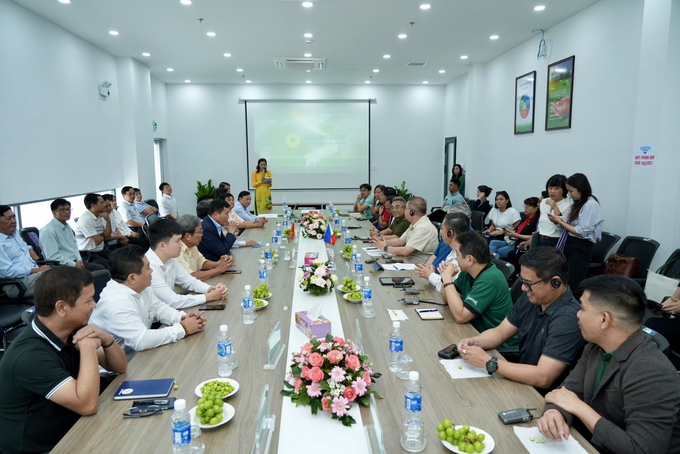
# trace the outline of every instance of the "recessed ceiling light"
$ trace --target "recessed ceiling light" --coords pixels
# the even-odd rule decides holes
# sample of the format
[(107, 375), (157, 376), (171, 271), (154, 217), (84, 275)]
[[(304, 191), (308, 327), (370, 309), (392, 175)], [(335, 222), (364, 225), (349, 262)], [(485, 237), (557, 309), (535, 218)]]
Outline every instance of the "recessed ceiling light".
[(302, 3), (302, 6), (306, 8), (309, 8), (313, 6), (313, 3), (310, 1), (306, 1)]
[(539, 5), (535, 7), (534, 6), (534, 11), (542, 11), (546, 8), (545, 7), (544, 5)]
[(146, 57), (150, 57), (151, 54), (147, 52), (143, 52), (145, 53), (142, 53), (142, 56)]
[(70, 0), (57, 0), (61, 3), (65, 4), (69, 4), (71, 3)]
[(399, 39), (403, 39), (407, 38), (407, 35), (403, 33), (401, 34), (399, 34), (398, 37)]
[(208, 34), (206, 35), (210, 37), (214, 37), (217, 35), (215, 34), (217, 33), (210, 31), (205, 34)]
[(365, 83), (365, 84), (369, 84), (372, 82), (370, 80), (366, 80)]
[(243, 69), (241, 68), (237, 68), (236, 71), (239, 72), (243, 72)]
[(307, 80), (306, 82), (307, 84), (311, 84), (313, 82), (311, 80)]
[(115, 30), (111, 30), (110, 32), (109, 30), (109, 34), (114, 36), (118, 36), (119, 34), (119, 32)]
[(375, 73), (379, 73), (381, 71), (378, 69), (373, 69), (374, 74)]
[(187, 79), (183, 81), (186, 83), (191, 83), (191, 80)]
[(304, 56), (305, 57), (307, 58), (312, 57), (312, 54), (310, 53), (305, 53)]
[(430, 82), (426, 81), (421, 82), (424, 84), (428, 84)]
[(420, 9), (425, 10), (429, 10), (431, 7), (431, 5), (426, 3), (420, 5)]
[(443, 70), (439, 70), (440, 75), (441, 74), (443, 74), (447, 71)]
[(173, 72), (175, 70), (172, 68), (167, 68), (168, 73), (169, 72)]
[(466, 55), (462, 55), (461, 54), (460, 59), (464, 60), (468, 59), (468, 56)]
[(387, 59), (391, 58), (391, 55), (390, 54), (387, 54), (383, 55), (384, 60), (385, 59)]
[(311, 72), (311, 70), (309, 69), (307, 69), (306, 72)]
[(180, 0), (180, 3), (184, 5), (190, 5), (192, 4), (192, 0)]
[(491, 35), (489, 38), (489, 39), (494, 40), (495, 40), (499, 39), (499, 35)]
[(224, 57), (230, 57), (233, 55), (229, 53), (224, 53)]
[(251, 80), (247, 80), (246, 79), (245, 83), (249, 84), (253, 82)]
[(313, 36), (313, 34), (311, 33), (305, 33), (303, 36), (306, 38), (312, 38)]

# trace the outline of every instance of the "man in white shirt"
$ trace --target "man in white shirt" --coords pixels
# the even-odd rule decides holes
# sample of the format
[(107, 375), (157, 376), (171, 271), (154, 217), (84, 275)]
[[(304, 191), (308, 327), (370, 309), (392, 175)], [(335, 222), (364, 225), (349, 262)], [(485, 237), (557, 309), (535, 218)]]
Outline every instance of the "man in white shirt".
[(112, 231), (109, 215), (106, 213), (104, 201), (101, 195), (97, 194), (87, 194), (84, 199), (84, 204), (87, 209), (79, 218), (76, 224), (75, 233), (79, 251), (87, 253), (91, 261), (108, 268), (108, 259), (109, 251), (105, 250), (106, 241), (111, 240)]
[[(112, 279), (102, 292), (98, 303), (90, 319), (91, 323), (111, 333), (119, 345), (124, 349), (129, 361), (136, 352), (158, 347), (178, 340), (204, 330), (206, 321), (202, 312), (190, 312), (178, 311), (164, 303), (156, 297), (151, 287), (153, 270), (144, 254), (144, 248), (133, 245), (111, 252), (111, 271)], [(155, 321), (169, 326), (157, 329), (150, 329)]]
[[(126, 237), (129, 244), (136, 244), (141, 246), (148, 247), (148, 242), (145, 238), (141, 238), (139, 234), (131, 229), (123, 219), (121, 214), (117, 209), (117, 204), (116, 197), (111, 194), (104, 194), (103, 196), (106, 211), (109, 215), (112, 227), (112, 233)], [(118, 243), (118, 240), (113, 240), (108, 243), (110, 246)]]
[[(151, 285), (156, 296), (171, 307), (178, 309), (199, 305), (207, 302), (226, 299), (228, 291), (227, 287), (221, 283), (213, 287), (191, 276), (180, 264), (177, 260), (181, 253), (182, 237), (182, 230), (178, 222), (167, 219), (160, 219), (149, 226), (149, 234), (150, 248), (145, 254), (154, 272)], [(188, 291), (199, 293), (198, 295), (181, 295), (174, 292), (175, 283)]]
[(179, 216), (178, 209), (178, 205), (176, 199), (172, 195), (172, 188), (170, 184), (164, 182), (160, 184), (159, 188), (162, 194), (159, 206), (160, 216), (165, 217), (172, 220), (176, 220)]
[(252, 200), (251, 194), (247, 191), (241, 191), (238, 196), (238, 200), (233, 206), (233, 211), (244, 220), (247, 221), (255, 222), (261, 219), (266, 223), (266, 218), (261, 218), (257, 217), (250, 213), (247, 209), (250, 205)]
[(135, 192), (133, 187), (129, 186), (124, 186), (121, 191), (123, 200), (120, 206), (122, 210), (121, 214), (126, 223), (130, 227), (143, 227), (145, 218), (142, 214), (138, 212), (134, 204), (135, 200)]
[[(457, 213), (449, 213), (445, 215), (441, 226), (442, 242), (447, 246), (445, 254), (440, 255), (434, 254), (425, 263), (417, 265), (416, 272), (420, 277), (427, 279), (436, 289), (441, 294), (442, 278), (437, 269), (440, 263), (444, 261), (456, 264), (456, 269), (458, 266), (455, 255), (452, 249), (452, 245), (459, 234), (470, 231), (470, 219), (464, 214), (459, 212)], [(457, 275), (452, 278), (455, 281)]]

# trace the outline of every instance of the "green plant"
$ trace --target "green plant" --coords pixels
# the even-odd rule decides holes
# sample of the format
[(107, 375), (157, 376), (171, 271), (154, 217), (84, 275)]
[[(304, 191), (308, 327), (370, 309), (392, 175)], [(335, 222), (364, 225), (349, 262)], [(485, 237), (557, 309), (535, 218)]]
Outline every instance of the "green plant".
[(406, 182), (404, 181), (402, 181), (401, 186), (395, 186), (395, 189), (398, 196), (403, 197), (407, 201), (414, 196), (413, 195), (405, 186)]
[(195, 192), (195, 196), (198, 198), (205, 195), (211, 196), (213, 198), (215, 197), (216, 189), (213, 185), (210, 178), (207, 183), (208, 184), (204, 184), (197, 180), (197, 192)]

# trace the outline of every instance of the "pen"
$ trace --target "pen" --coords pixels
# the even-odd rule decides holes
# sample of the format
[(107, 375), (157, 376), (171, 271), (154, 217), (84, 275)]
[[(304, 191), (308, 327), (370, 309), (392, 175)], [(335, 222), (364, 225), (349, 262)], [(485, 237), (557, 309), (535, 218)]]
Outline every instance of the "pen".
[(434, 312), (438, 312), (438, 310), (436, 309), (418, 309), (418, 312), (421, 313)]

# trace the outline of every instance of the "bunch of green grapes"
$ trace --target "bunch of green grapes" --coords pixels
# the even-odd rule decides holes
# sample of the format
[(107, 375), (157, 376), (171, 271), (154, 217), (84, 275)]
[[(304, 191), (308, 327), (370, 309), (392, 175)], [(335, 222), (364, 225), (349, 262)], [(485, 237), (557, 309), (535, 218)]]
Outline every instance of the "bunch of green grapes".
[(254, 305), (256, 308), (260, 308), (265, 306), (266, 304), (267, 303), (263, 300), (259, 299), (254, 299)]
[(481, 453), (485, 448), (484, 442), (485, 436), (484, 434), (478, 434), (473, 430), (471, 430), (469, 425), (464, 425), (458, 429), (453, 426), (451, 420), (445, 419), (442, 423), (438, 424), (437, 429), (439, 433), (439, 438), (448, 442), (457, 447), (460, 452), (470, 454), (475, 453)]
[(347, 291), (354, 291), (357, 287), (356, 282), (351, 278), (348, 277), (343, 279), (343, 283), (341, 289)]
[(253, 294), (254, 298), (260, 298), (260, 299), (268, 297), (270, 293), (268, 288), (268, 284), (264, 283), (262, 283), (253, 289)]
[(202, 425), (215, 425), (219, 423), (223, 420), (223, 404), (222, 397), (231, 393), (235, 388), (229, 383), (215, 380), (205, 384), (201, 389), (202, 397), (198, 400), (198, 404), (195, 415), (199, 418)]
[(353, 292), (349, 293), (347, 298), (351, 300), (359, 300), (363, 299), (363, 295), (362, 292)]
[(350, 259), (353, 251), (353, 249), (352, 245), (345, 245), (343, 248), (343, 257)]

